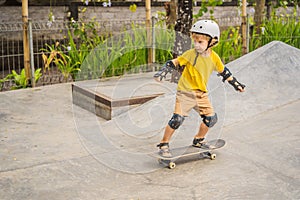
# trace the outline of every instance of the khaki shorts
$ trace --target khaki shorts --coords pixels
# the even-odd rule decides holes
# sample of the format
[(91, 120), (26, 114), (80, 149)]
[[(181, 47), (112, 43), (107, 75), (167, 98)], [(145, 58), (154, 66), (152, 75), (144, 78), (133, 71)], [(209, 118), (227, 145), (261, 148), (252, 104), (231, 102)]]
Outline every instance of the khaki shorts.
[(175, 110), (174, 113), (179, 114), (187, 117), (191, 109), (195, 109), (199, 114), (201, 117), (202, 115), (209, 116), (213, 116), (214, 114), (214, 110), (210, 101), (208, 97), (208, 93), (196, 90), (194, 91), (189, 92), (183, 91), (177, 91), (176, 98)]

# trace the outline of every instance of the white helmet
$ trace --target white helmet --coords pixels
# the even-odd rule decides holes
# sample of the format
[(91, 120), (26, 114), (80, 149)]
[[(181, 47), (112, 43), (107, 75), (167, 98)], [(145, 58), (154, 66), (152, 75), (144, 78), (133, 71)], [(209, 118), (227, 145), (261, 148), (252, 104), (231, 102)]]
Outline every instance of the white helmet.
[(219, 40), (220, 36), (220, 30), (218, 25), (215, 21), (211, 20), (199, 20), (194, 24), (190, 30), (192, 33), (196, 33), (203, 34), (210, 36), (212, 39), (216, 40), (216, 44)]

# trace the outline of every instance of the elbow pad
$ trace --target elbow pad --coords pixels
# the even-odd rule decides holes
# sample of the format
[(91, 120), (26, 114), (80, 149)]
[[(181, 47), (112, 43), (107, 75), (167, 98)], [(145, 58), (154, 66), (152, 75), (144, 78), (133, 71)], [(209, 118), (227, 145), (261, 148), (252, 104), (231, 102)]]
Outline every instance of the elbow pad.
[(167, 66), (165, 67), (169, 67), (173, 69), (177, 69), (176, 68), (174, 64), (170, 59), (169, 61), (167, 61), (165, 65)]
[(228, 68), (226, 67), (225, 67), (223, 72), (218, 74), (220, 75), (218, 76), (222, 76), (223, 77), (222, 81), (225, 82), (225, 80), (227, 80), (232, 74)]

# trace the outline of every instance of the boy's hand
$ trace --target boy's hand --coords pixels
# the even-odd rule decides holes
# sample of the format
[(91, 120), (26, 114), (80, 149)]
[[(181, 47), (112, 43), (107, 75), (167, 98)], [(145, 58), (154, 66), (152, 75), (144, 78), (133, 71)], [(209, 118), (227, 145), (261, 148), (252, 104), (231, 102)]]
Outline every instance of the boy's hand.
[(156, 74), (153, 75), (155, 76), (153, 76), (156, 81), (161, 82), (163, 78), (166, 78), (166, 76), (168, 73), (173, 71), (173, 69), (169, 67), (164, 65)]
[(238, 80), (234, 77), (232, 77), (232, 79), (231, 77), (229, 81), (228, 79), (229, 84), (231, 84), (235, 89), (236, 90), (240, 92), (244, 92), (246, 90), (243, 88), (247, 87), (245, 85), (237, 81)]
[(161, 82), (162, 80), (162, 78), (158, 77), (154, 77), (154, 80), (158, 82)]
[[(238, 87), (239, 92), (244, 92), (245, 90), (243, 87), (239, 86)], [(244, 86), (245, 88), (245, 85)]]

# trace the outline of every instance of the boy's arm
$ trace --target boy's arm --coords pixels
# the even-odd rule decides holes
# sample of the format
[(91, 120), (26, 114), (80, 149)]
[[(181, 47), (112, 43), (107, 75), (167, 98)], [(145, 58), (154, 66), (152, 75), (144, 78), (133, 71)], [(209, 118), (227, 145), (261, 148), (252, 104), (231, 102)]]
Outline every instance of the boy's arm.
[(167, 61), (159, 71), (155, 74), (154, 75), (155, 80), (159, 81), (163, 81), (162, 80), (164, 77), (165, 79), (167, 74), (172, 72), (175, 68), (176, 70), (176, 66), (179, 64), (177, 59), (175, 57), (175, 59)]
[(229, 81), (227, 82), (232, 85), (235, 89), (236, 90), (242, 92), (244, 91), (245, 85), (237, 81), (237, 79), (235, 78), (227, 67), (225, 67), (223, 72), (218, 74), (220, 75), (218, 76), (222, 76), (223, 77), (222, 81), (224, 82), (225, 80)]

